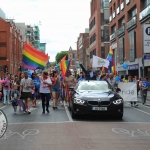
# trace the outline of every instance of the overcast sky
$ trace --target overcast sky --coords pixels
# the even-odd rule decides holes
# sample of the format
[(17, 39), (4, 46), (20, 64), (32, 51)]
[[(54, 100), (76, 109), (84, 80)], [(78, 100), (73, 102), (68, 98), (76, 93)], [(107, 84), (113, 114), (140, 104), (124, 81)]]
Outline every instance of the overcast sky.
[(39, 20), (41, 23), (40, 28), (41, 42), (43, 42), (47, 43), (46, 50), (50, 57), (50, 61), (54, 61), (55, 59), (55, 55), (60, 51), (64, 50), (68, 50), (70, 46), (74, 49), (76, 49), (76, 44), (77, 38), (79, 35), (79, 33), (82, 33), (86, 30), (84, 29), (89, 27), (90, 9), (90, 1), (92, 0), (0, 0), (0, 6), (1, 8), (5, 13), (8, 18), (14, 18), (16, 23), (17, 22), (24, 22), (27, 24), (38, 24)]

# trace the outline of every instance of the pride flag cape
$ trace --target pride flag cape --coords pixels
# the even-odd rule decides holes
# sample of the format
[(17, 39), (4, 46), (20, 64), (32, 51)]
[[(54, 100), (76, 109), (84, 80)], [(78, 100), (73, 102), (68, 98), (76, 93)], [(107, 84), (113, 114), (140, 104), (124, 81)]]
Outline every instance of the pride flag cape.
[(27, 43), (25, 43), (24, 46), (23, 58), (23, 62), (24, 68), (27, 68), (31, 70), (36, 70), (38, 68), (44, 69), (44, 68), (46, 65), (49, 59), (49, 56), (44, 54), (44, 53), (41, 52), (37, 50), (31, 46)]
[(65, 61), (66, 57), (65, 55), (62, 60), (60, 62), (60, 67), (62, 71), (62, 74), (63, 78), (66, 78), (68, 69), (69, 69), (70, 65), (70, 60), (66, 60)]
[(107, 57), (107, 61), (108, 59), (110, 63), (108, 69), (109, 74), (110, 73), (113, 73), (115, 76), (116, 72), (115, 64), (114, 57), (114, 53), (113, 49), (110, 49), (109, 53)]

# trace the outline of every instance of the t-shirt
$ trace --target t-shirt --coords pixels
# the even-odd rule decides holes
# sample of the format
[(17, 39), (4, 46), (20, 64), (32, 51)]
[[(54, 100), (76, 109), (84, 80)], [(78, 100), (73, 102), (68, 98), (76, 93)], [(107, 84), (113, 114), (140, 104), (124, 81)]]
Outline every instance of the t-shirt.
[(111, 85), (114, 89), (118, 84), (118, 83), (115, 78), (111, 79), (109, 77), (108, 81)]
[(43, 80), (43, 77), (39, 77), (40, 81), (40, 93), (50, 93), (50, 88), (48, 84), (44, 84), (43, 82), (48, 82), (46, 83), (52, 84), (52, 82), (50, 78), (48, 78), (45, 80)]
[(142, 87), (146, 88), (149, 87), (149, 83), (147, 81), (143, 81), (142, 83)]
[(24, 86), (23, 87), (22, 93), (23, 92), (31, 92), (32, 90), (32, 88), (29, 88), (28, 85), (34, 84), (31, 78), (26, 78), (28, 79), (23, 78), (21, 81), (20, 85)]
[(36, 78), (32, 79), (32, 80), (34, 84), (36, 89), (40, 88), (38, 87), (36, 87), (36, 83), (40, 83), (40, 82), (39, 78)]
[(13, 90), (11, 94), (11, 96), (13, 99), (13, 101), (17, 102), (17, 101), (19, 97), (19, 91), (17, 90)]

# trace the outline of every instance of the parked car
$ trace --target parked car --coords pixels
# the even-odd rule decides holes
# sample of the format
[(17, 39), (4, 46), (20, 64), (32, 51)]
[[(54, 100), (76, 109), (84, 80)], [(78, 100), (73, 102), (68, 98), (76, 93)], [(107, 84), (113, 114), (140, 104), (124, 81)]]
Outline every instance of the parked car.
[(122, 119), (123, 115), (123, 98), (113, 89), (112, 89), (111, 85), (104, 81), (95, 81), (91, 80), (93, 81), (82, 81), (77, 84), (75, 88), (71, 88), (69, 89), (74, 91), (74, 94), (72, 95), (71, 106), (71, 113), (73, 119), (79, 115), (87, 114), (100, 115), (111, 115), (119, 119)]

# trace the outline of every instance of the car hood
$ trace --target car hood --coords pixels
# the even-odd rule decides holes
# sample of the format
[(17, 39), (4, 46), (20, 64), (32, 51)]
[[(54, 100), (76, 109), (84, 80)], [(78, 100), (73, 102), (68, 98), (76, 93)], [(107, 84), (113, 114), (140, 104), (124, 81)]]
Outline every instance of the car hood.
[(111, 91), (113, 92), (108, 91), (110, 92), (106, 92), (96, 91), (97, 92), (93, 91), (78, 91), (77, 93), (76, 91), (75, 97), (81, 99), (87, 100), (98, 99), (100, 98), (102, 100), (108, 100), (112, 99), (121, 98), (120, 95), (119, 95), (115, 92)]

